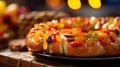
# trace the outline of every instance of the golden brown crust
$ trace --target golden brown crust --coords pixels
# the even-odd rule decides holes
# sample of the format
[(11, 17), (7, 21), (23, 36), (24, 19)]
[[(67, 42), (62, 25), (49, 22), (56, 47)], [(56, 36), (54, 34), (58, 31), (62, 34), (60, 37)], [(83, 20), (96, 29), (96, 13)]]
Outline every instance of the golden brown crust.
[(110, 55), (119, 55), (120, 53), (120, 40), (119, 39), (120, 37), (119, 37), (115, 39), (117, 40), (113, 43), (109, 44), (108, 44), (104, 46), (105, 54), (105, 55), (109, 56)]
[(47, 49), (43, 50), (46, 52), (52, 54), (62, 55), (63, 53), (62, 46), (62, 42), (56, 42), (54, 43), (48, 44), (48, 45)]
[(100, 36), (103, 36), (105, 41), (106, 41), (106, 44), (104, 45), (101, 44), (103, 47), (105, 51), (104, 55), (111, 56), (112, 55), (116, 55), (120, 54), (120, 50), (119, 52), (120, 49), (119, 46), (120, 46), (119, 42), (116, 37), (115, 41), (116, 39), (116, 43), (111, 41), (110, 37), (106, 34), (105, 33), (101, 33)]
[(38, 36), (34, 36), (37, 34), (33, 33), (31, 33), (27, 35), (26, 38), (26, 44), (30, 51), (42, 51), (43, 50), (43, 46), (42, 43), (43, 45), (43, 41), (42, 37)]
[(84, 46), (76, 47), (72, 47), (70, 44), (70, 42), (64, 41), (64, 49), (65, 55), (70, 56), (84, 57), (94, 56), (103, 55), (104, 53), (104, 51), (102, 47), (98, 44), (97, 43), (97, 42), (94, 44), (90, 46), (89, 46), (86, 44), (82, 45)]

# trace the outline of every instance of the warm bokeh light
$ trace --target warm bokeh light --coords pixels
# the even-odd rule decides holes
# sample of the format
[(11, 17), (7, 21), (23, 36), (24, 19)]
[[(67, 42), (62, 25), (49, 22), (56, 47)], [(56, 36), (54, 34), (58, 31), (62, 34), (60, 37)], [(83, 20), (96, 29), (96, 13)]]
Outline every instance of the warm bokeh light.
[(6, 7), (6, 5), (5, 1), (0, 1), (0, 14), (3, 13)]
[(100, 8), (101, 6), (101, 0), (88, 0), (89, 4), (92, 8)]
[(46, 0), (46, 4), (50, 7), (54, 9), (60, 9), (64, 4), (64, 0)]
[(79, 0), (68, 0), (68, 2), (67, 2), (69, 7), (72, 9), (76, 10), (80, 9), (81, 5), (81, 1)]
[(0, 0), (0, 24), (2, 24), (3, 23), (2, 16), (6, 8), (6, 2), (4, 0)]

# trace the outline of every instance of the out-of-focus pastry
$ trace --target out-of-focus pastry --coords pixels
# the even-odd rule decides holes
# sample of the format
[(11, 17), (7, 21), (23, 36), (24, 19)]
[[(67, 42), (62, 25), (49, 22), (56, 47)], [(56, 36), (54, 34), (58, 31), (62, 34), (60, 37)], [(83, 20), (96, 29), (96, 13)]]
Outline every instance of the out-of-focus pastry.
[(38, 23), (50, 21), (53, 19), (58, 19), (62, 17), (67, 17), (68, 15), (68, 14), (63, 12), (49, 11), (33, 11), (28, 13), (22, 14), (20, 15), (18, 21), (19, 24), (18, 31), (19, 38), (25, 38), (26, 35), (30, 29), (31, 28), (33, 27), (35, 23)]
[(6, 5), (5, 1), (0, 1), (0, 47), (1, 49), (8, 46), (8, 43), (9, 39), (14, 38), (16, 34), (17, 26), (18, 11), (18, 7), (19, 9), (18, 4), (13, 3), (15, 4), (11, 4), (7, 6)]
[(15, 40), (11, 40), (8, 44), (11, 51), (27, 51), (25, 40), (26, 41), (25, 39), (13, 39)]

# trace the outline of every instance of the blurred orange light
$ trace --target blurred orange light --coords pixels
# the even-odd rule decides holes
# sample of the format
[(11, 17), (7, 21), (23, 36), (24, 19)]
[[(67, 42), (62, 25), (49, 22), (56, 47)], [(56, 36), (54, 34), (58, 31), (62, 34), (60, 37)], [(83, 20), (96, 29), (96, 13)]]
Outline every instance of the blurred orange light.
[(88, 0), (89, 4), (92, 8), (100, 8), (101, 6), (101, 0)]
[(61, 9), (59, 8), (63, 7), (64, 3), (64, 0), (46, 0), (46, 4), (50, 7), (54, 9)]
[(68, 0), (68, 2), (67, 2), (69, 7), (72, 9), (76, 10), (81, 8), (81, 1), (79, 0)]

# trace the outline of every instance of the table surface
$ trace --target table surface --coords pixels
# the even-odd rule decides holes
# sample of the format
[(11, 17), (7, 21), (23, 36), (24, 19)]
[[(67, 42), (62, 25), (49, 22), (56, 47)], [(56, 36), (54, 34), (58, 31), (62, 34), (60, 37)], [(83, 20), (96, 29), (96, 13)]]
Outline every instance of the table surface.
[[(90, 66), (95, 67), (104, 67), (102, 66), (106, 67), (104, 66), (109, 67), (120, 67), (120, 61), (119, 59), (115, 60), (111, 60), (103, 61), (105, 60), (98, 61), (100, 60), (90, 61), (91, 60), (87, 61), (81, 61), (83, 60), (79, 61), (77, 61), (71, 62), (73, 61), (69, 62), (65, 62), (65, 60), (62, 61), (58, 60), (53, 61), (55, 60), (49, 60), (46, 58), (47, 59), (43, 58), (39, 57), (41, 56), (37, 56), (37, 57), (32, 55), (31, 53), (26, 51), (27, 52), (13, 52), (8, 49), (3, 49), (5, 50), (1, 50), (0, 53), (0, 64), (4, 65), (3, 67), (78, 67), (82, 66), (86, 67)], [(1, 67), (3, 66), (0, 66)]]

